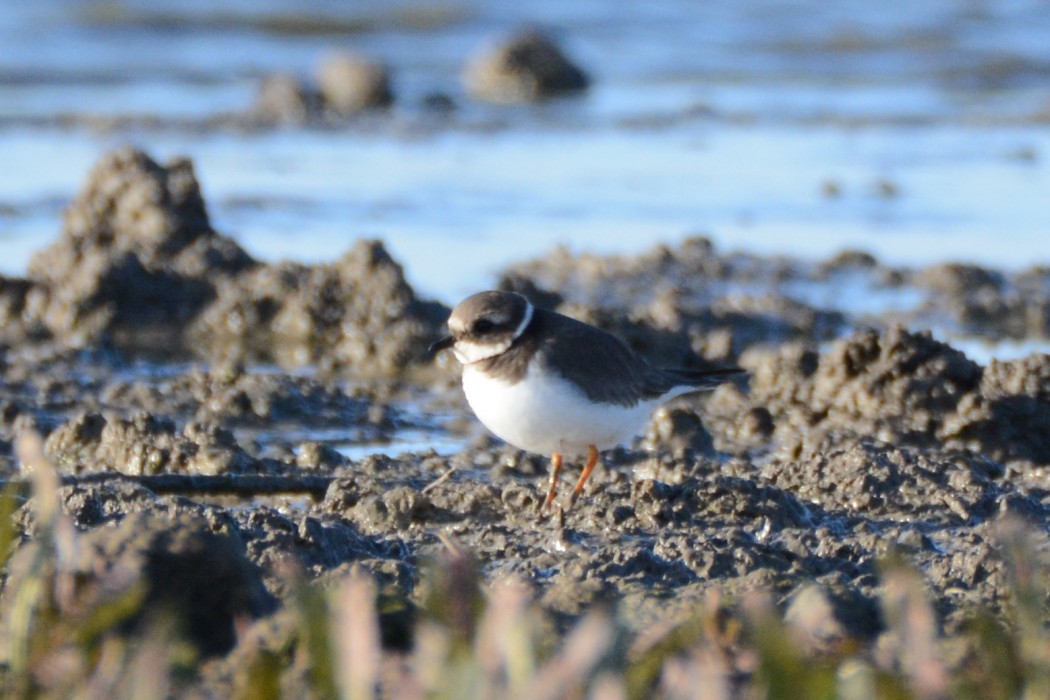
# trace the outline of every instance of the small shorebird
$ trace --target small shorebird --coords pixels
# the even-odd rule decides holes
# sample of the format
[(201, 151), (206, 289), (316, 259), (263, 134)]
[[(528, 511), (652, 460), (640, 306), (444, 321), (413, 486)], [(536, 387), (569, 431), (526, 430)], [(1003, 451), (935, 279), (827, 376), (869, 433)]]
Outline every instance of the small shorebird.
[(472, 410), (491, 432), (517, 448), (551, 457), (552, 466), (549, 489), (540, 510), (548, 509), (555, 497), (563, 459), (587, 455), (583, 471), (571, 495), (570, 506), (577, 501), (603, 450), (634, 437), (644, 426), (654, 409), (666, 400), (687, 393), (712, 389), (743, 370), (736, 368), (697, 370), (654, 368), (616, 336), (562, 314), (534, 307), (524, 296), (510, 292), (487, 291), (471, 295), (456, 306), (447, 322), (451, 334), (430, 346), (431, 354), (450, 347), (463, 367), (463, 388)]

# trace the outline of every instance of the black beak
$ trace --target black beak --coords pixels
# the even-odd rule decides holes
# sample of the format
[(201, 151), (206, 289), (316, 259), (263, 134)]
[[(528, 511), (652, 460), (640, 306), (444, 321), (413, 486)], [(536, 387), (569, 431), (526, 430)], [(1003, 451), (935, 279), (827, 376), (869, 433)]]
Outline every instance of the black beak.
[(455, 344), (455, 339), (451, 336), (447, 336), (431, 344), (428, 349), (428, 354), (432, 356), (441, 351), (450, 347)]

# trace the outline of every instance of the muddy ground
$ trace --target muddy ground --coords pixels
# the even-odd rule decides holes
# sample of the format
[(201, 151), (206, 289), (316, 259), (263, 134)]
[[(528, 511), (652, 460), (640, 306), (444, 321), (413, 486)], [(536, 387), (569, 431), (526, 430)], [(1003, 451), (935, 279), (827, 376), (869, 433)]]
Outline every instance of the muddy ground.
[[(885, 628), (878, 603), (879, 560), (894, 550), (924, 574), (942, 633), (951, 636), (976, 609), (1002, 610), (1008, 583), (996, 538), (1003, 518), (1018, 519), (1045, 535), (1050, 518), (1050, 355), (979, 365), (951, 345), (951, 337), (1046, 340), (1050, 333), (1050, 269), (1036, 268), (1015, 274), (962, 265), (897, 270), (855, 251), (821, 263), (720, 252), (700, 238), (631, 258), (572, 256), (560, 250), (506, 270), (498, 285), (619, 333), (654, 361), (689, 365), (701, 356), (746, 367), (748, 377), (705, 396), (682, 398), (663, 408), (637, 442), (607, 453), (586, 495), (572, 510), (541, 518), (536, 511), (546, 485), (546, 462), (485, 437), (464, 405), (452, 357), (429, 358), (424, 349), (441, 333), (448, 308), (417, 296), (380, 242), (362, 241), (331, 265), (263, 264), (212, 227), (190, 162), (156, 163), (145, 153), (123, 148), (103, 158), (68, 211), (60, 239), (35, 255), (26, 278), (0, 279), (0, 470), (11, 480), (23, 475), (12, 447), (18, 435), (35, 429), (43, 438), (46, 457), (69, 481), (59, 493), (81, 543), (71, 568), (103, 589), (144, 581), (150, 600), (164, 601), (192, 618), (186, 632), (213, 664), (195, 685), (199, 694), (222, 696), (247, 626), (278, 628), (290, 566), (311, 579), (336, 578), (354, 565), (373, 573), (383, 590), (416, 603), (421, 567), (454, 541), (474, 554), (486, 582), (511, 574), (527, 582), (559, 631), (597, 603), (613, 603), (624, 625), (640, 630), (655, 621), (690, 614), (713, 587), (728, 596), (765, 588), (785, 610), (808, 584), (817, 583), (831, 604), (824, 632), (876, 650)], [(909, 292), (917, 302), (863, 310), (806, 302), (806, 291), (858, 284), (871, 295)], [(388, 456), (380, 444), (410, 430), (461, 437), (460, 450)], [(149, 481), (167, 475), (281, 479), (289, 494), (253, 494), (250, 486), (211, 489), (206, 481)], [(7, 568), (7, 591), (33, 556), (34, 507), (25, 504), (16, 515), (23, 540)], [(387, 620), (383, 638), (393, 650), (411, 645), (411, 624)], [(352, 461), (336, 448), (376, 443), (374, 455)]]

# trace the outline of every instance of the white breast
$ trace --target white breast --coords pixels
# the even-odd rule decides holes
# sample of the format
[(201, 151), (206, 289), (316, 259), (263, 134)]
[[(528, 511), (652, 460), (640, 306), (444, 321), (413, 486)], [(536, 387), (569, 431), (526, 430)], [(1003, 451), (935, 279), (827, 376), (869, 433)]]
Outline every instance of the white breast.
[(515, 384), (492, 378), (469, 365), (464, 367), (463, 386), (469, 404), (481, 422), (492, 432), (507, 442), (521, 449), (545, 455), (560, 452), (567, 456), (583, 455), (591, 443), (599, 449), (607, 449), (633, 437), (643, 429), (652, 411), (660, 402), (656, 400), (643, 402), (633, 407), (593, 403), (576, 387), (553, 372), (538, 372), (533, 362), (524, 378)]

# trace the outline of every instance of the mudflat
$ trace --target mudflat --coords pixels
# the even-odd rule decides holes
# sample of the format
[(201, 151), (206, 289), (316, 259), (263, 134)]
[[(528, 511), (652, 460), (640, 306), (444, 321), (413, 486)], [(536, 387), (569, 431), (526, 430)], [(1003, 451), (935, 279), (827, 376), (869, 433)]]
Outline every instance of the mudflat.
[[(117, 600), (134, 600), (98, 638), (148, 636), (163, 609), (177, 621), (170, 634), (191, 644), (196, 659), (171, 687), (192, 697), (224, 696), (250, 685), (244, 665), (273, 658), (285, 693), (313, 688), (302, 614), (305, 588), (334, 589), (365, 576), (380, 593), (376, 615), (385, 668), (410, 658), (435, 611), (434, 590), (456, 596), (455, 582), (488, 590), (491, 604), (508, 580), (519, 581), (546, 649), (566, 645), (600, 610), (616, 619), (622, 644), (645, 649), (699, 618), (715, 620), (725, 646), (718, 657), (733, 690), (743, 692), (757, 676), (750, 642), (732, 636), (732, 620), (754, 619), (754, 595), (773, 602), (771, 617), (806, 638), (802, 659), (856, 657), (874, 669), (907, 669), (913, 645), (902, 629), (939, 641), (938, 670), (964, 672), (975, 622), (988, 616), (1016, 625), (1019, 564), (1039, 567), (1050, 507), (1050, 355), (978, 363), (953, 344), (952, 337), (1045, 341), (1050, 331), (1050, 270), (1039, 266), (1015, 273), (962, 264), (898, 269), (858, 251), (818, 263), (719, 251), (703, 237), (629, 257), (577, 255), (562, 250), (506, 268), (498, 286), (619, 334), (653, 362), (686, 366), (708, 360), (737, 363), (749, 372), (741, 381), (665, 405), (638, 440), (606, 453), (584, 497), (570, 510), (539, 518), (546, 461), (501, 444), (481, 431), (462, 398), (454, 359), (429, 357), (425, 347), (442, 333), (448, 307), (417, 295), (381, 241), (359, 241), (333, 264), (261, 263), (213, 228), (190, 161), (159, 162), (128, 147), (102, 157), (69, 209), (59, 241), (35, 254), (25, 278), (0, 278), (0, 468), (16, 499), (0, 616), (11, 639), (25, 614), (27, 582), (48, 581), (33, 610), (76, 620)], [(75, 663), (47, 676), (68, 643), (60, 639), (20, 662), (44, 689), (58, 692), (86, 669)], [(930, 613), (911, 628), (894, 618), (893, 585), (904, 577), (920, 594), (910, 610)], [(835, 304), (837, 288), (912, 304)], [(16, 446), (25, 435), (40, 435), (42, 446), (16, 458)], [(612, 655), (619, 673), (638, 659)], [(420, 449), (396, 455), (406, 435)]]

